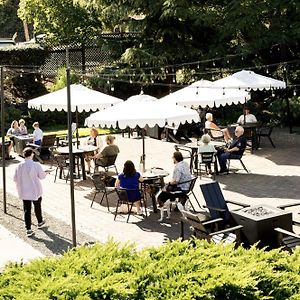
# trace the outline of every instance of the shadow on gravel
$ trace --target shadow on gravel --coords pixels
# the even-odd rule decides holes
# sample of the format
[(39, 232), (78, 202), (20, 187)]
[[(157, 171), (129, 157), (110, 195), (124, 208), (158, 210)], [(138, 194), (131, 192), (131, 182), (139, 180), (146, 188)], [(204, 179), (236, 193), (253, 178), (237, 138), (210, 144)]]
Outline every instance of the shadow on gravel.
[(40, 242), (44, 244), (44, 245), (51, 253), (56, 254), (61, 254), (68, 250), (72, 247), (72, 244), (70, 240), (58, 234), (51, 231), (48, 227), (43, 227), (45, 228), (39, 229), (40, 232), (37, 237), (35, 234), (31, 239), (37, 241), (35, 242)]

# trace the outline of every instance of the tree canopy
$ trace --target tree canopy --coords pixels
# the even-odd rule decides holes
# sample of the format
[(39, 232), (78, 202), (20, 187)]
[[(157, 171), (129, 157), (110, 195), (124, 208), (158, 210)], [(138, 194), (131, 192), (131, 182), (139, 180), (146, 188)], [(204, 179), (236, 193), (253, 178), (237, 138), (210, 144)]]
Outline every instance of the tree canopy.
[[(21, 19), (33, 24), (36, 33), (45, 33), (48, 39), (55, 43), (68, 43), (92, 39), (95, 35), (107, 32), (138, 32), (139, 34), (122, 48), (115, 64), (121, 73), (130, 73), (147, 83), (153, 80), (172, 80), (166, 73), (175, 73), (167, 66), (181, 66), (188, 62), (201, 61), (199, 66), (188, 64), (185, 69), (185, 73), (193, 72), (201, 77), (205, 77), (204, 73), (214, 67), (224, 70), (238, 68), (242, 66), (248, 66), (276, 65), (271, 71), (278, 71), (282, 66), (277, 67), (276, 63), (291, 60), (299, 55), (298, 45), (300, 38), (300, 24), (299, 20), (300, 2), (293, 0), (243, 0), (239, 1), (229, 0), (158, 0), (154, 1), (146, 0), (96, 0), (92, 1), (82, 0), (63, 0), (58, 2), (51, 0), (20, 0), (20, 7), (18, 13)], [(117, 44), (113, 41), (108, 43), (107, 47), (115, 48)], [(224, 56), (233, 58), (222, 60), (217, 59)]]

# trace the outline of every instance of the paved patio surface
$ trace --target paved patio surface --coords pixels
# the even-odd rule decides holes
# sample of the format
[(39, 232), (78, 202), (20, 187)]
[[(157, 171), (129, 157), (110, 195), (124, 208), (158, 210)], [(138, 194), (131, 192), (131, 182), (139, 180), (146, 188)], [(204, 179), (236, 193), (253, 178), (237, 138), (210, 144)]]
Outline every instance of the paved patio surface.
[[(247, 175), (240, 165), (239, 161), (232, 162), (232, 166), (240, 169), (229, 175), (217, 176), (217, 180), (220, 182), (225, 198), (235, 200), (253, 205), (258, 204), (267, 204), (275, 206), (300, 201), (299, 175), (300, 171), (300, 157), (299, 153), (300, 137), (295, 135), (291, 136), (284, 131), (280, 132), (274, 139), (277, 148), (273, 149), (267, 140), (262, 142), (262, 148), (252, 154), (248, 151), (242, 159), (251, 173)], [(118, 216), (116, 221), (113, 220), (113, 214), (107, 211), (105, 205), (94, 204), (92, 209), (90, 206), (93, 195), (93, 186), (90, 180), (75, 182), (76, 228), (78, 233), (85, 236), (84, 241), (98, 241), (103, 242), (110, 238), (122, 242), (135, 242), (138, 248), (142, 248), (146, 246), (158, 246), (165, 242), (179, 237), (179, 223), (180, 214), (175, 212), (171, 213), (171, 220), (161, 223), (157, 222), (159, 215), (149, 210), (150, 216), (146, 218), (134, 215), (130, 217), (130, 221), (126, 224), (126, 217), (122, 215)], [(44, 193), (42, 206), (45, 213), (51, 218), (55, 219), (62, 224), (70, 225), (71, 221), (70, 194), (70, 185), (63, 180), (58, 179), (54, 184), (54, 171), (43, 181)], [(173, 168), (172, 157), (174, 150), (174, 144), (148, 138), (146, 138), (146, 168), (155, 167), (162, 167), (172, 173)], [(130, 138), (117, 135), (116, 142), (121, 151), (117, 160), (118, 171), (122, 171), (123, 164), (128, 159), (132, 160), (138, 169), (142, 146), (142, 140), (137, 137)], [(16, 189), (12, 178), (16, 165), (21, 159), (17, 158), (8, 162), (6, 170), (7, 176), (7, 190), (10, 195), (17, 197)], [(33, 242), (26, 237), (23, 222), (21, 217), (17, 224), (19, 238), (34, 246)], [(204, 203), (199, 186), (200, 182), (207, 182), (213, 180), (208, 177), (198, 179), (195, 188), (195, 192), (200, 203)], [(60, 227), (56, 226), (52, 230), (52, 235), (60, 235)], [(7, 222), (16, 222), (13, 216), (5, 216)], [(299, 208), (293, 208), (294, 215), (298, 217)], [(111, 206), (115, 204), (115, 195), (110, 198)], [(16, 203), (20, 212), (22, 209), (22, 201)], [(43, 233), (37, 230), (36, 238)], [(1, 209), (0, 214), (3, 214), (2, 206), (3, 206), (1, 198)], [(45, 169), (50, 167), (45, 165)], [(166, 180), (170, 179), (170, 175)]]

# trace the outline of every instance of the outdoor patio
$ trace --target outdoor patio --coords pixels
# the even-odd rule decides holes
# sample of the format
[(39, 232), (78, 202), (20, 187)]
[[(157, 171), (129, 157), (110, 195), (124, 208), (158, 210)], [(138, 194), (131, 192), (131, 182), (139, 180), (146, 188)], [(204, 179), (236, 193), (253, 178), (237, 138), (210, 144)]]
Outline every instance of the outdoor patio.
[[(286, 130), (274, 130), (273, 137), (276, 146), (274, 150), (267, 140), (262, 141), (262, 148), (252, 154), (248, 150), (242, 159), (251, 173), (247, 174), (242, 170), (238, 161), (233, 163), (232, 167), (241, 168), (238, 172), (229, 175), (217, 176), (216, 180), (220, 182), (225, 198), (254, 205), (259, 204), (266, 204), (274, 206), (300, 201), (299, 185), (300, 163), (299, 151), (300, 135), (289, 135)], [(151, 200), (148, 201), (150, 215), (147, 219), (140, 216), (132, 215), (128, 224), (125, 217), (119, 214), (115, 222), (113, 218), (113, 214), (108, 212), (103, 200), (103, 206), (96, 203), (90, 208), (91, 201), (93, 196), (93, 185), (91, 180), (75, 181), (76, 228), (79, 236), (84, 235), (89, 242), (99, 241), (104, 242), (110, 237), (121, 242), (135, 242), (138, 248), (160, 245), (168, 240), (180, 238), (179, 225), (180, 213), (172, 212), (171, 219), (161, 223), (158, 222), (159, 214), (154, 214), (151, 210)], [(54, 183), (54, 170), (43, 182), (44, 193), (42, 205), (44, 212), (52, 218), (57, 219), (57, 224), (71, 224), (70, 191), (69, 183), (59, 179)], [(173, 165), (171, 157), (174, 150), (174, 144), (161, 141), (146, 137), (146, 168), (162, 167), (172, 175)], [(138, 169), (140, 157), (142, 153), (142, 140), (137, 137), (129, 138), (116, 135), (116, 143), (120, 149), (120, 153), (117, 159), (117, 167), (120, 172), (125, 161), (129, 159), (133, 161)], [(56, 225), (47, 228), (49, 240), (45, 242), (43, 238), (44, 231), (36, 231), (34, 239), (27, 239), (25, 232), (18, 235), (33, 246), (37, 243), (45, 243), (50, 253), (58, 236), (62, 239), (60, 230), (61, 226)], [(5, 222), (14, 223), (16, 232), (22, 232), (24, 226), (21, 214), (22, 208), (22, 201), (16, 202), (19, 207), (19, 215), (17, 219), (10, 209), (10, 203), (8, 197), (8, 216), (4, 217)], [(12, 177), (17, 163), (21, 158), (8, 161), (6, 170), (7, 178), (7, 192), (16, 197), (17, 193)], [(198, 184), (212, 180), (207, 177), (202, 177), (202, 180), (198, 179), (194, 190), (200, 203), (204, 203)], [(72, 234), (70, 229), (69, 238), (64, 245), (69, 247)], [(298, 218), (300, 206), (293, 210)], [(111, 201), (113, 211), (115, 200), (113, 195)], [(300, 232), (295, 227), (295, 232)], [(50, 168), (46, 164), (45, 169)], [(170, 176), (164, 179), (168, 181)], [(53, 250), (52, 253), (58, 253)]]

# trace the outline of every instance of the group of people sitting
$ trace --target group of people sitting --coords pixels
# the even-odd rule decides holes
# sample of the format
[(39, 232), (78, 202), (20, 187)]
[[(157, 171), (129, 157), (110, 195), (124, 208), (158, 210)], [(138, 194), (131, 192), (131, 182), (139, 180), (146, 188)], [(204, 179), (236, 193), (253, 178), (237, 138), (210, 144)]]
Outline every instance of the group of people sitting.
[[(227, 127), (222, 129), (213, 122), (213, 117), (212, 113), (206, 113), (205, 129), (210, 131), (210, 135), (214, 138), (222, 138), (228, 143), (232, 142), (232, 137)], [(249, 123), (257, 123), (257, 119), (254, 115), (250, 113), (250, 109), (247, 107), (244, 108), (244, 114), (240, 115), (237, 121), (237, 124), (242, 125)]]
[[(164, 220), (164, 212), (167, 211), (167, 218), (170, 218), (170, 207), (175, 199), (179, 199), (177, 206), (179, 210), (183, 210), (186, 201), (192, 178), (190, 167), (187, 162), (183, 160), (183, 156), (181, 152), (177, 151), (174, 152), (172, 157), (174, 165), (175, 165), (171, 181), (159, 190), (156, 194), (156, 198), (158, 206), (161, 212), (160, 221)], [(220, 167), (219, 173), (221, 174), (227, 172), (227, 159), (232, 158), (240, 158), (243, 154), (246, 144), (246, 139), (244, 136), (244, 130), (242, 126), (237, 126), (235, 129), (235, 136), (234, 140), (226, 130), (219, 130), (227, 143), (227, 147), (216, 150), (214, 146), (210, 144), (211, 138), (207, 133), (202, 136), (203, 147), (199, 147), (199, 153), (206, 152), (213, 152), (217, 154)], [(119, 174), (115, 186), (118, 187), (129, 189), (128, 194), (129, 201), (135, 202), (137, 213), (141, 214), (140, 202), (135, 200), (140, 199), (139, 184), (144, 181), (141, 173), (137, 171), (132, 161), (128, 160), (124, 165), (123, 172)], [(107, 154), (111, 155), (119, 152), (119, 148), (114, 143), (114, 137), (109, 135), (106, 138), (107, 146), (102, 151), (98, 151), (92, 156), (87, 157), (87, 162), (100, 160), (105, 158)], [(97, 146), (100, 150), (101, 146), (101, 142), (96, 129), (91, 129), (90, 137), (87, 140), (87, 144)], [(207, 120), (206, 125), (210, 128), (219, 129), (213, 122), (212, 114), (207, 113), (206, 118)], [(210, 172), (211, 174), (211, 166), (208, 166)], [(246, 120), (250, 120), (249, 116)]]
[[(257, 123), (257, 119), (254, 115), (250, 113), (250, 109), (247, 107), (244, 108), (244, 113), (238, 118), (237, 122), (239, 125), (235, 129), (234, 133), (235, 137), (233, 139), (228, 129), (229, 128), (220, 129), (213, 121), (213, 116), (211, 113), (207, 113), (206, 116), (205, 129), (210, 131), (210, 135), (206, 134), (202, 135), (202, 141), (204, 146), (199, 149), (199, 152), (217, 152), (217, 155), (220, 167), (219, 174), (226, 173), (228, 172), (226, 165), (229, 158), (239, 158), (242, 156), (247, 144), (246, 136), (245, 138), (244, 133), (244, 129), (241, 125), (249, 123)], [(209, 145), (211, 138), (222, 138), (226, 143), (227, 147), (218, 149), (218, 151), (213, 148), (215, 146)], [(210, 172), (211, 172), (210, 164), (208, 167)]]
[[(163, 221), (164, 217), (164, 211), (167, 210), (167, 218), (170, 218), (170, 207), (171, 203), (176, 199), (174, 198), (179, 198), (179, 202), (177, 204), (178, 209), (182, 210), (187, 199), (186, 195), (189, 189), (190, 183), (192, 177), (189, 166), (183, 159), (182, 153), (178, 151), (173, 153), (172, 159), (175, 165), (173, 173), (172, 180), (161, 189), (160, 189), (156, 195), (156, 198), (161, 214), (159, 221)], [(118, 175), (118, 179), (116, 180), (115, 187), (119, 187), (127, 189), (128, 200), (134, 202), (137, 210), (137, 214), (142, 214), (140, 203), (138, 200), (141, 198), (139, 187), (140, 183), (144, 182), (144, 178), (140, 172), (136, 170), (134, 164), (131, 160), (127, 160), (124, 165), (123, 172)]]
[[(24, 118), (19, 120), (20, 121), (14, 120), (12, 121), (11, 126), (8, 130), (7, 132), (7, 136), (10, 140), (10, 144), (8, 148), (10, 158), (12, 157), (11, 154), (14, 144), (14, 137), (16, 136), (23, 135), (27, 135), (28, 133), (27, 127), (26, 127)], [(41, 145), (42, 143), (43, 135), (43, 131), (39, 128), (39, 124), (38, 122), (34, 122), (32, 126), (33, 126), (34, 130), (33, 131), (33, 143), (37, 145)]]
[(87, 164), (87, 173), (89, 174), (91, 170), (91, 162), (94, 162), (94, 168), (97, 168), (97, 166), (107, 166), (107, 165), (109, 161), (110, 157), (117, 155), (120, 151), (118, 146), (114, 144), (115, 138), (113, 135), (107, 135), (105, 139), (106, 145), (103, 149), (103, 143), (98, 133), (97, 129), (93, 127), (90, 131), (90, 135), (86, 140), (86, 145), (89, 145), (97, 147), (95, 151), (91, 153), (87, 153), (85, 157), (85, 160)]

